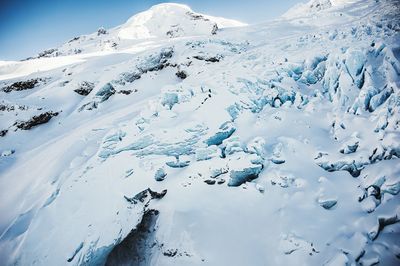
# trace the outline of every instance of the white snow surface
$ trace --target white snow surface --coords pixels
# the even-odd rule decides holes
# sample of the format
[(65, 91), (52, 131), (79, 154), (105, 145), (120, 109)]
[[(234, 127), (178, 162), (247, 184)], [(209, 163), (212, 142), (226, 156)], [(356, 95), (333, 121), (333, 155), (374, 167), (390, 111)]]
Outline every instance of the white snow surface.
[(244, 26), (245, 24), (237, 21), (194, 13), (188, 6), (180, 4), (168, 3), (156, 5), (147, 10), (132, 17), (123, 25), (118, 30), (118, 36), (122, 39), (140, 39), (164, 37), (168, 31), (174, 36), (185, 36), (210, 34), (215, 24), (222, 28)]
[[(292, 15), (261, 24), (248, 26), (195, 13), (186, 6), (176, 4), (158, 5), (129, 19), (127, 23), (115, 28), (80, 37), (38, 57), (18, 62), (0, 61), (0, 265), (104, 265), (110, 253), (140, 222), (147, 209), (159, 210), (155, 230), (139, 265), (375, 265), (397, 265), (400, 257), (400, 163), (400, 90), (400, 27), (398, 2), (387, 0), (364, 0), (360, 1), (330, 1), (325, 8), (304, 12), (304, 5), (290, 11)], [(167, 188), (167, 194), (162, 199), (128, 200), (147, 188), (159, 192)], [(174, 24), (179, 30), (166, 34)], [(219, 25), (214, 35), (214, 23)]]

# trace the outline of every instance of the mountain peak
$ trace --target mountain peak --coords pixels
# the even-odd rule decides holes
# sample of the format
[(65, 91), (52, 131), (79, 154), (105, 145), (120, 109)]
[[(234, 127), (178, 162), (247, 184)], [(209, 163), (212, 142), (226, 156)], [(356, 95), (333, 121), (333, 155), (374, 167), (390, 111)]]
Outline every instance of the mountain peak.
[(150, 7), (150, 10), (159, 10), (176, 9), (180, 9), (189, 11), (193, 11), (192, 10), (188, 5), (176, 3), (160, 3), (162, 4), (157, 4)]
[(215, 17), (193, 12), (189, 6), (175, 3), (165, 3), (161, 4), (155, 5), (149, 9), (133, 16), (124, 24), (119, 28), (118, 37), (122, 39), (138, 39), (171, 37), (170, 38), (194, 35), (215, 34), (217, 29), (221, 28), (230, 27), (242, 26), (246, 24), (233, 20)]

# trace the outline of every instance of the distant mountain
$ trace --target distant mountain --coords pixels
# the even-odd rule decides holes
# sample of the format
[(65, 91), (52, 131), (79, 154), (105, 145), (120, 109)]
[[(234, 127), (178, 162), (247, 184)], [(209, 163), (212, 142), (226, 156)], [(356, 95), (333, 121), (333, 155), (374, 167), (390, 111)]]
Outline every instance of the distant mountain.
[(246, 24), (238, 21), (205, 15), (193, 12), (188, 6), (180, 4), (170, 3), (164, 3), (152, 7), (148, 10), (137, 14), (130, 18), (126, 23), (112, 29), (108, 30), (101, 28), (95, 33), (76, 37), (60, 47), (53, 49), (49, 49), (39, 54), (38, 57), (50, 57), (62, 55), (69, 55), (101, 51), (107, 51), (118, 50), (120, 46), (125, 46), (142, 41), (147, 40), (153, 41), (160, 39), (183, 37), (217, 34), (218, 30), (225, 28), (245, 26)]

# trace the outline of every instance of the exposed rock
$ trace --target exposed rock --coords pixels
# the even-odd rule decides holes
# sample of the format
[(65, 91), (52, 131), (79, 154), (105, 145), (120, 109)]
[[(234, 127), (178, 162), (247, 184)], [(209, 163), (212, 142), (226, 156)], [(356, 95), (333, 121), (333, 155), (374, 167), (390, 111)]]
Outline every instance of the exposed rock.
[(225, 179), (221, 179), (217, 181), (217, 184), (221, 185), (221, 184), (225, 183)]
[(97, 34), (98, 36), (107, 34), (109, 32), (105, 31), (107, 30), (102, 27), (100, 27), (97, 32)]
[(134, 91), (130, 90), (119, 90), (117, 93), (120, 94), (129, 95)]
[(198, 60), (203, 60), (207, 62), (213, 62), (211, 63), (219, 62), (220, 60), (220, 58), (216, 57), (205, 57), (198, 55), (192, 57)]
[(42, 80), (38, 78), (36, 79), (32, 79), (24, 81), (20, 81), (12, 83), (11, 85), (2, 88), (2, 90), (7, 93), (8, 93), (12, 91), (20, 91), (25, 90), (32, 89), (40, 82), (38, 81), (42, 81)]
[(79, 35), (78, 37), (74, 37), (74, 38), (68, 41), (68, 43), (70, 43), (76, 41), (80, 39)]
[(156, 199), (160, 199), (164, 197), (166, 195), (167, 191), (166, 189), (159, 193), (151, 190), (150, 188), (147, 189), (142, 191), (135, 195), (134, 197), (130, 198), (126, 196), (123, 197), (130, 203), (135, 204), (136, 204), (139, 202), (144, 203), (145, 200), (149, 197), (151, 198), (148, 200)]
[(151, 209), (144, 212), (141, 222), (119, 243), (115, 245), (108, 255), (105, 264), (107, 266), (134, 265), (142, 266), (146, 265), (150, 265), (151, 252), (154, 247), (156, 247), (156, 241), (154, 233), (156, 229), (156, 222), (159, 215), (159, 211)]
[(0, 104), (0, 111), (6, 111), (8, 112), (18, 110), (26, 110), (30, 109), (28, 107), (24, 105), (8, 104), (4, 103), (6, 104)]
[(50, 49), (44, 50), (44, 51), (39, 53), (37, 57), (37, 58), (41, 58), (45, 57), (45, 58), (54, 56), (58, 56), (58, 49), (52, 48)]
[(205, 183), (209, 185), (214, 185), (216, 182), (217, 181), (212, 179), (211, 179), (204, 180)]
[(215, 23), (213, 26), (211, 33), (213, 35), (217, 34), (217, 32), (219, 29), (217, 24)]
[(79, 88), (75, 89), (74, 91), (80, 95), (85, 96), (89, 95), (90, 93), (93, 89), (95, 85), (95, 84), (91, 82), (83, 81), (84, 82), (80, 83)]
[(0, 130), (0, 137), (3, 137), (7, 134), (8, 130), (6, 129), (2, 130)]
[(60, 113), (56, 112), (49, 111), (33, 117), (27, 121), (16, 122), (14, 125), (15, 126), (19, 129), (24, 130), (28, 130), (38, 125), (46, 123), (53, 117), (58, 115)]
[(173, 257), (177, 255), (178, 251), (177, 249), (169, 249), (165, 251), (164, 250), (163, 255), (169, 257)]
[(179, 78), (183, 80), (184, 79), (186, 79), (188, 75), (187, 75), (186, 71), (177, 71), (175, 75)]

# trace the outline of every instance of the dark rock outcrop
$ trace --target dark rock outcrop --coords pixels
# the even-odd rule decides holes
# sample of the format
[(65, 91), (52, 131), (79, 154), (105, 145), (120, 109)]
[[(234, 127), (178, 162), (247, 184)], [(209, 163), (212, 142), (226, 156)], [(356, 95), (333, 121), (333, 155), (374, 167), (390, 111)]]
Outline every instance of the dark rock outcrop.
[(34, 116), (27, 121), (20, 121), (15, 123), (14, 126), (18, 127), (16, 128), (19, 129), (24, 130), (28, 130), (32, 128), (41, 124), (47, 123), (51, 118), (58, 115), (60, 113), (56, 112), (48, 111), (50, 112), (47, 112)]
[(187, 74), (185, 71), (177, 71), (175, 75), (179, 78), (183, 80), (184, 79), (186, 79), (188, 75)]
[(122, 240), (119, 244), (115, 245), (107, 257), (105, 264), (106, 266), (135, 265), (141, 266), (145, 265), (149, 265), (150, 261), (151, 253), (152, 249), (158, 245), (155, 238), (154, 233), (156, 229), (156, 223), (159, 215), (159, 211), (151, 209), (145, 212), (141, 221), (136, 228), (131, 231), (126, 238)]
[(12, 91), (20, 91), (25, 90), (32, 89), (38, 84), (41, 79), (29, 79), (31, 80), (21, 81), (15, 82), (10, 85), (7, 86), (2, 88), (3, 91), (7, 93), (11, 92)]
[(78, 88), (73, 91), (79, 94), (79, 95), (86, 96), (90, 94), (90, 93), (93, 89), (95, 85), (91, 82), (83, 81), (84, 82), (80, 83), (79, 88)]
[(139, 202), (144, 203), (147, 198), (149, 198), (149, 200), (156, 199), (160, 199), (164, 197), (166, 195), (167, 191), (166, 189), (161, 192), (152, 191), (149, 187), (148, 189), (142, 191), (135, 195), (134, 197), (130, 198), (126, 196), (123, 197), (130, 203), (136, 204)]

